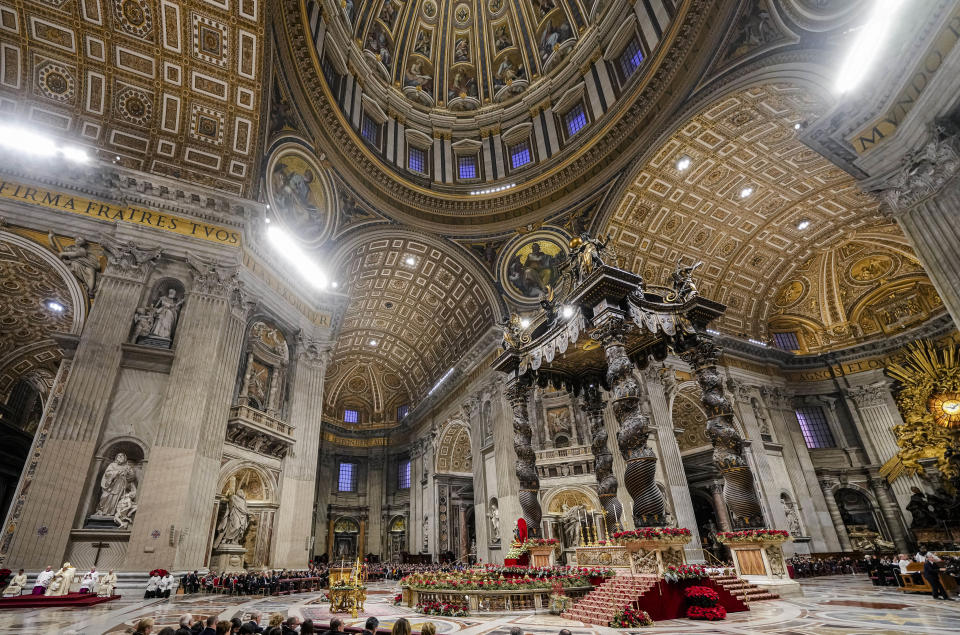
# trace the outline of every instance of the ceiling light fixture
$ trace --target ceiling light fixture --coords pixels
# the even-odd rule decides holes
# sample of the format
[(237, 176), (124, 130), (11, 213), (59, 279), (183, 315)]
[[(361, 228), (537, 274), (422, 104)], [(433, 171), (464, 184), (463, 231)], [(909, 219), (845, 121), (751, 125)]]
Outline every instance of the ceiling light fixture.
[(269, 226), (267, 230), (267, 236), (279, 253), (297, 269), (301, 275), (319, 289), (325, 289), (328, 284), (327, 276), (307, 255), (294, 240), (283, 230), (276, 226)]
[(754, 193), (754, 188), (748, 186), (741, 189), (739, 194), (740, 198), (744, 199), (750, 196)]
[(812, 222), (806, 219), (803, 219), (797, 223), (796, 227), (799, 231), (803, 231), (810, 227), (811, 223)]
[(681, 172), (687, 170), (690, 166), (692, 161), (689, 156), (684, 155), (677, 160), (676, 165), (676, 169)]
[(798, 122), (794, 124), (794, 129), (796, 130), (800, 130), (802, 126), (800, 122)]
[(875, 0), (870, 15), (866, 22), (859, 30), (837, 76), (835, 90), (840, 94), (853, 90), (863, 80), (878, 54), (886, 43), (887, 37), (891, 27), (898, 18), (897, 13), (904, 0)]
[(333, 281), (331, 284), (332, 287), (334, 288), (338, 288), (338, 283), (337, 281)]
[(30, 129), (13, 125), (0, 125), (0, 146), (14, 151), (39, 157), (53, 157), (58, 155), (67, 160), (76, 163), (86, 163), (91, 159), (86, 151), (81, 147), (69, 145), (59, 146), (53, 138)]
[(416, 264), (416, 260), (413, 256), (410, 256), (406, 257), (405, 262), (408, 266), (413, 266)]
[(57, 313), (61, 313), (65, 310), (65, 306), (59, 302), (54, 300), (48, 300), (45, 304), (48, 309), (53, 312)]
[(515, 187), (517, 185), (514, 183), (504, 185), (493, 188), (489, 188), (481, 190), (475, 190), (470, 192), (471, 195), (482, 195), (496, 193)]
[(569, 305), (563, 305), (561, 313), (563, 318), (568, 319), (573, 316), (574, 312), (574, 308)]
[(527, 318), (521, 318), (520, 323), (521, 327), (525, 329), (529, 327), (530, 325), (530, 320)]
[(438, 389), (452, 374), (454, 372), (454, 368), (450, 368), (434, 385), (428, 392), (427, 395), (428, 396)]
[(375, 339), (370, 339), (369, 342), (370, 346), (374, 346), (374, 347), (378, 345), (378, 341)]

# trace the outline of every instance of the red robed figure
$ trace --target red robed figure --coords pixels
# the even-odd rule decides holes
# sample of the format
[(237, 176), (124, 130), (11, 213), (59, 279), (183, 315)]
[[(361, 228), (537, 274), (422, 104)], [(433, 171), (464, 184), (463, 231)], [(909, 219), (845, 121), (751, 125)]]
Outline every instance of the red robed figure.
[(526, 541), (527, 537), (527, 524), (524, 518), (520, 518), (517, 523), (518, 534), (518, 538), (521, 543)]

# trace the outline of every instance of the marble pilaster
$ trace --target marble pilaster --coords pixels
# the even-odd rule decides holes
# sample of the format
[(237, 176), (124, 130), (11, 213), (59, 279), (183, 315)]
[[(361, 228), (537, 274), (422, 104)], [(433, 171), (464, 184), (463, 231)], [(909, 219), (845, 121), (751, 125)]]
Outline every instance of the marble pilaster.
[(316, 493), (315, 482), (318, 470), (320, 440), (322, 433), (323, 394), (325, 370), (329, 357), (327, 345), (300, 333), (297, 342), (297, 357), (290, 390), (290, 413), (288, 423), (294, 427), (295, 442), (291, 452), (284, 458), (280, 505), (277, 515), (273, 567), (301, 568), (309, 557), (311, 536), (323, 543), (323, 536), (315, 537), (313, 519), (316, 507)]
[(108, 257), (108, 264), (97, 285), (97, 294), (72, 359), (72, 369), (61, 399), (57, 419), (53, 421), (36, 466), (35, 476), (23, 501), (19, 522), (10, 541), (5, 565), (11, 568), (41, 569), (49, 564), (63, 561), (71, 531), (79, 521), (78, 510), (83, 506), (90, 478), (96, 479), (97, 475), (88, 476), (119, 370), (122, 353), (121, 347), (130, 333), (131, 320), (144, 292), (144, 283), (148, 274), (160, 257), (160, 249), (149, 250), (103, 238), (102, 242)]
[(661, 464), (664, 472), (678, 526), (690, 529), (693, 538), (684, 548), (688, 561), (697, 562), (703, 559), (702, 546), (687, 479), (675, 434), (670, 403), (671, 396), (677, 386), (673, 369), (659, 369), (651, 367), (644, 374), (652, 419), (658, 434)]
[[(193, 279), (178, 324), (178, 341), (190, 342), (190, 346), (177, 347), (148, 467), (144, 474), (138, 513), (132, 528), (126, 567), (143, 571), (160, 565), (171, 570), (202, 567), (206, 560), (226, 428), (237, 369), (240, 362), (247, 314), (252, 305), (246, 300), (235, 266), (227, 266), (193, 258), (189, 262)], [(155, 539), (155, 531), (159, 531), (165, 539)]]
[(830, 517), (835, 529), (839, 542), (841, 550), (845, 552), (851, 551), (852, 549), (848, 533), (840, 513), (839, 507), (834, 496), (834, 483), (829, 480), (825, 479), (820, 481), (820, 484)]
[(872, 477), (867, 481), (877, 500), (881, 514), (891, 534), (890, 537), (900, 552), (908, 552), (907, 538), (902, 516), (889, 490), (888, 484), (884, 478)]

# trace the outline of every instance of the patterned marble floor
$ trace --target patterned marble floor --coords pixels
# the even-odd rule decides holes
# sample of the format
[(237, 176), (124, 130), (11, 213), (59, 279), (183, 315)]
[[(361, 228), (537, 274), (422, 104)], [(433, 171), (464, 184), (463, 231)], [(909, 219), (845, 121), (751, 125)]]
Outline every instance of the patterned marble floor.
[[(802, 581), (805, 596), (801, 598), (754, 603), (749, 612), (731, 614), (726, 621), (710, 623), (676, 620), (659, 622), (654, 627), (627, 631), (633, 635), (732, 635), (736, 634), (789, 635), (882, 635), (903, 633), (941, 635), (960, 633), (960, 602), (948, 602), (871, 585), (865, 576), (836, 576)], [(244, 619), (255, 609), (266, 617), (275, 612), (326, 622), (330, 615), (317, 593), (277, 598), (206, 596), (181, 596), (167, 600), (145, 600), (129, 596), (110, 603), (86, 608), (33, 610), (19, 609), (0, 611), (0, 633), (37, 634), (92, 634), (130, 632), (137, 620), (147, 616), (155, 617), (158, 625), (154, 632), (167, 625), (175, 626), (180, 614), (187, 612), (199, 617), (217, 615), (221, 620), (237, 616)], [(555, 635), (562, 627), (570, 628), (575, 635), (616, 635), (617, 630), (590, 626), (549, 615), (495, 615), (481, 614), (463, 618), (431, 618), (443, 635), (508, 635), (510, 627), (519, 626), (528, 635)], [(409, 617), (416, 631), (425, 619), (406, 609), (392, 605), (395, 583), (384, 583), (371, 586), (365, 615), (347, 622), (361, 624), (366, 615), (378, 615), (382, 627), (389, 627), (398, 616)]]

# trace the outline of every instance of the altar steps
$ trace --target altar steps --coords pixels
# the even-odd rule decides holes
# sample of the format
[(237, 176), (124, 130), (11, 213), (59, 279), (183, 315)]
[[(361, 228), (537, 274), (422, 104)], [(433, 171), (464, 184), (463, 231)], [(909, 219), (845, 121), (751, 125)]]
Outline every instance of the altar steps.
[(656, 584), (657, 578), (653, 576), (630, 577), (626, 576), (616, 576), (601, 584), (576, 604), (573, 608), (562, 614), (562, 617), (592, 625), (607, 626), (610, 621), (620, 610), (633, 604)]
[(710, 576), (712, 580), (738, 599), (747, 603), (764, 600), (779, 599), (779, 595), (772, 593), (753, 584), (734, 575), (717, 575), (715, 574)]

